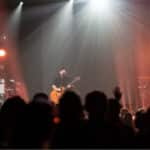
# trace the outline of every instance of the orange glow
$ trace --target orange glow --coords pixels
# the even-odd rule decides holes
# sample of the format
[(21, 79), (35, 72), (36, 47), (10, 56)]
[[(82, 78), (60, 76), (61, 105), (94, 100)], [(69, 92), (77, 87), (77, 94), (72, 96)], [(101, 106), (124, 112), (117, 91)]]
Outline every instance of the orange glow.
[(55, 117), (53, 120), (54, 124), (59, 124), (60, 122), (60, 118), (59, 117)]
[[(29, 98), (27, 88), (25, 83), (24, 78), (22, 71), (22, 68), (18, 60), (19, 60), (18, 57), (19, 59), (18, 53), (17, 44), (15, 40), (12, 36), (13, 33), (8, 29), (7, 22), (8, 21), (7, 10), (5, 6), (4, 0), (0, 0), (0, 18), (3, 18), (0, 21), (0, 27), (1, 25), (0, 32), (1, 33), (5, 33), (3, 34), (8, 36), (7, 40), (3, 39), (2, 45), (6, 46), (4, 47), (6, 48), (1, 47), (0, 50), (0, 61), (4, 61), (4, 63), (6, 63), (7, 70), (6, 73), (10, 75), (12, 78), (16, 80), (17, 86), (16, 84), (16, 89), (17, 95), (21, 96), (27, 103), (29, 100)], [(6, 58), (8, 59), (4, 60), (6, 56), (8, 57)], [(10, 17), (13, 17), (13, 13), (12, 16)]]
[(5, 57), (6, 56), (6, 52), (5, 49), (0, 49), (0, 57)]

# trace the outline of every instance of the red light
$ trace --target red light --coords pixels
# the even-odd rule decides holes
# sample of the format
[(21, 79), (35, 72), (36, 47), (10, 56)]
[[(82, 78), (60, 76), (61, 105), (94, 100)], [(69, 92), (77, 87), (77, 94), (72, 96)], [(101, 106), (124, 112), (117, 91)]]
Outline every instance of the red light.
[(54, 117), (54, 118), (53, 120), (54, 124), (59, 124), (61, 120), (60, 119), (59, 117)]
[(2, 57), (6, 56), (6, 51), (4, 49), (0, 49), (0, 57)]

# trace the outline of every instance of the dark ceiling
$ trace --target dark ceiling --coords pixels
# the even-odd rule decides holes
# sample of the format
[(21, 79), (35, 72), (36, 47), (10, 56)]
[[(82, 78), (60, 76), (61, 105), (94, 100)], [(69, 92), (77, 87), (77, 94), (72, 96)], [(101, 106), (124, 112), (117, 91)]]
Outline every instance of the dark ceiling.
[[(66, 1), (70, 1), (68, 0), (4, 0), (4, 2), (5, 2), (7, 7), (10, 8), (14, 8), (21, 2), (19, 1), (23, 1), (25, 6), (28, 7), (29, 6), (36, 5), (40, 5), (48, 3), (52, 3)], [(125, 0), (123, 1), (128, 1), (136, 3), (143, 3), (147, 5), (147, 4), (150, 5), (150, 0)]]
[(23, 1), (25, 6), (28, 7), (29, 6), (36, 5), (40, 5), (48, 3), (52, 3), (57, 2), (68, 1), (66, 0), (4, 0), (6, 5), (6, 7), (10, 8), (10, 9), (15, 7), (21, 2), (19, 1)]

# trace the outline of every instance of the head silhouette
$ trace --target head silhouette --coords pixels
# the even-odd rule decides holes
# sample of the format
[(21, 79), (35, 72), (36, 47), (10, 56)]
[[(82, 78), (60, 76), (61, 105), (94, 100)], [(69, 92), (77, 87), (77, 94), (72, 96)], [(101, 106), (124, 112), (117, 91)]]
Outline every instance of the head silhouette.
[(71, 91), (66, 91), (63, 95), (60, 100), (59, 108), (60, 112), (60, 116), (63, 121), (63, 119), (66, 120), (67, 118), (68, 122), (70, 120), (75, 120), (73, 121), (80, 120), (82, 116), (82, 109), (81, 100), (79, 96), (79, 94), (78, 96), (75, 92)]
[(11, 116), (17, 117), (18, 116), (22, 114), (19, 114), (23, 111), (24, 111), (25, 106), (26, 106), (25, 102), (22, 98), (18, 96), (14, 96), (14, 97), (7, 99), (3, 106), (2, 106), (1, 110), (1, 114), (11, 118)]
[(89, 113), (89, 117), (99, 118), (100, 117), (104, 117), (104, 115), (106, 111), (107, 103), (107, 99), (106, 95), (102, 92), (98, 91), (94, 91), (88, 94), (87, 95), (85, 101), (85, 108), (88, 113)]
[(145, 128), (146, 124), (146, 111), (143, 109), (138, 109), (138, 110), (135, 115), (135, 124), (137, 129), (142, 130)]
[(36, 102), (34, 103), (39, 102), (42, 103), (40, 102), (49, 103), (49, 98), (47, 94), (43, 93), (38, 93), (36, 94), (35, 94), (32, 100), (32, 102)]

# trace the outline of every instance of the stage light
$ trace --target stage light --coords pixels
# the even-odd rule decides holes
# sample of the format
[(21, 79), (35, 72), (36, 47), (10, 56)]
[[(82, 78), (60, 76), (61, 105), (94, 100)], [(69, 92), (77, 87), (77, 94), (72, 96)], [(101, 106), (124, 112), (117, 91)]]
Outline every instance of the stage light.
[(6, 40), (7, 38), (7, 37), (4, 33), (1, 38), (2, 40)]
[(6, 56), (6, 51), (4, 49), (0, 49), (0, 57), (2, 57)]
[(3, 37), (3, 40), (6, 40), (7, 38), (5, 34)]
[(15, 80), (13, 79), (8, 80), (13, 83), (15, 83)]
[(20, 3), (21, 7), (24, 3), (22, 0)]
[(101, 12), (109, 12), (110, 8), (110, 0), (90, 0), (90, 6), (92, 11)]

